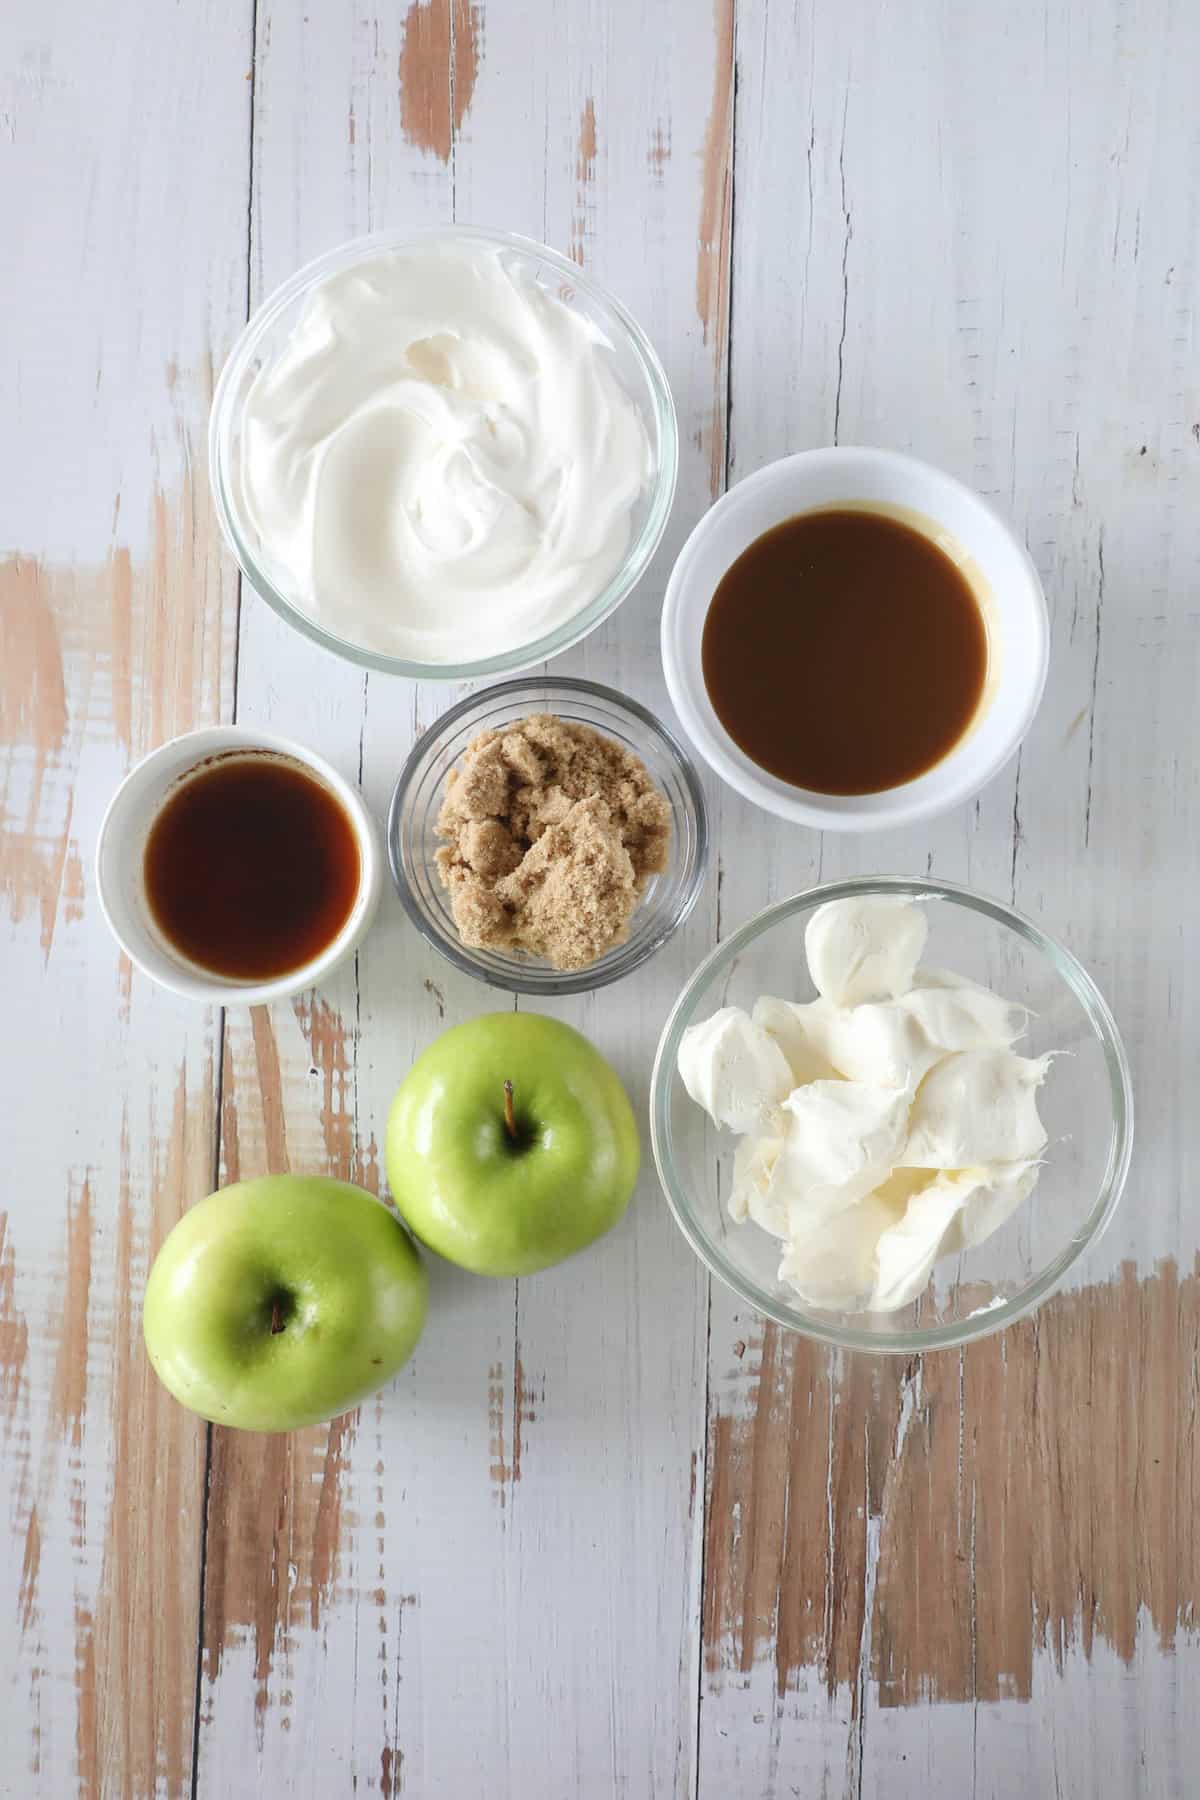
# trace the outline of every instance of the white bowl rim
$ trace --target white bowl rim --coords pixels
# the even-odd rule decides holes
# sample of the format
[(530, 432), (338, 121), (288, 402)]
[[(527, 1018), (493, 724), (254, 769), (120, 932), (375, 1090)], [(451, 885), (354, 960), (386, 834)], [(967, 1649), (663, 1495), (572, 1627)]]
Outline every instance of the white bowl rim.
[[(688, 979), (663, 1027), (652, 1068), (649, 1106), (652, 1153), (663, 1194), (680, 1231), (704, 1266), (742, 1301), (778, 1325), (828, 1347), (897, 1356), (958, 1347), (999, 1331), (1032, 1312), (1061, 1285), (1070, 1269), (1107, 1229), (1125, 1186), (1132, 1157), (1135, 1115), (1130, 1064), (1116, 1021), (1096, 983), (1074, 954), (1013, 906), (954, 883), (929, 877), (878, 875), (824, 883), (771, 903), (717, 945)], [(744, 946), (785, 919), (824, 902), (867, 894), (916, 895), (960, 905), (1011, 929), (1048, 958), (1083, 1007), (1101, 1045), (1110, 1082), (1114, 1131), (1097, 1199), (1084, 1225), (1044, 1270), (1012, 1298), (949, 1324), (883, 1334), (851, 1326), (833, 1326), (808, 1316), (799, 1302), (793, 1308), (753, 1289), (693, 1225), (668, 1153), (670, 1128), (666, 1097), (674, 1073), (681, 1018), (693, 997), (719, 963), (734, 961)]]
[[(982, 494), (943, 469), (903, 452), (868, 446), (838, 445), (803, 450), (771, 461), (736, 483), (703, 514), (684, 544), (669, 577), (661, 617), (661, 653), (668, 694), (689, 739), (714, 772), (743, 797), (775, 815), (820, 831), (861, 832), (896, 828), (936, 816), (965, 801), (993, 779), (1019, 749), (1040, 705), (1048, 673), (1050, 649), (1049, 617), (1042, 583), (1028, 550), (1006, 519)], [(798, 788), (756, 767), (725, 732), (707, 699), (685, 675), (676, 640), (679, 613), (708, 541), (721, 522), (789, 474), (816, 475), (836, 466), (907, 474), (914, 483), (949, 491), (982, 516), (1003, 536), (1022, 569), (1029, 601), (1030, 641), (1021, 648), (1026, 661), (1025, 690), (1020, 708), (1003, 743), (982, 771), (964, 769), (957, 761), (957, 745), (938, 764), (910, 782), (864, 796), (825, 796)], [(801, 493), (779, 516), (779, 522), (809, 510), (827, 510), (839, 503), (822, 500), (809, 506)], [(852, 810), (856, 798), (871, 805), (871, 813)], [(858, 497), (848, 492), (843, 504), (855, 504)]]
[[(312, 258), (268, 294), (243, 325), (217, 379), (209, 418), (208, 455), (210, 489), (222, 533), (243, 577), (272, 610), (308, 639), (355, 665), (379, 673), (430, 681), (460, 681), (525, 672), (573, 647), (614, 613), (640, 582), (662, 540), (672, 512), (679, 470), (679, 428), (674, 398), (663, 364), (644, 329), (620, 299), (558, 250), (521, 234), (483, 226), (446, 223), (370, 231), (340, 243)], [(653, 397), (661, 457), (646, 521), (615, 575), (589, 605), (554, 630), (513, 651), (462, 663), (423, 663), (368, 649), (332, 632), (298, 608), (267, 577), (240, 533), (226, 470), (235, 386), (264, 336), (283, 310), (324, 275), (374, 256), (424, 244), (465, 240), (489, 244), (541, 260), (613, 315), (629, 339)]]
[[(355, 952), (373, 921), (383, 889), (383, 860), (377, 825), (360, 791), (325, 759), (302, 744), (274, 732), (240, 723), (202, 727), (174, 736), (146, 754), (129, 769), (108, 802), (97, 835), (94, 863), (99, 907), (113, 938), (134, 966), (157, 985), (186, 998), (214, 1005), (258, 1005), (311, 989)], [(151, 959), (131, 942), (123, 927), (104, 871), (108, 839), (137, 782), (161, 763), (173, 762), (180, 750), (192, 751), (191, 766), (225, 751), (263, 751), (283, 756), (309, 769), (334, 793), (354, 827), (360, 855), (360, 884), (354, 905), (339, 935), (315, 959), (268, 981), (238, 982), (192, 972), (163, 953)]]

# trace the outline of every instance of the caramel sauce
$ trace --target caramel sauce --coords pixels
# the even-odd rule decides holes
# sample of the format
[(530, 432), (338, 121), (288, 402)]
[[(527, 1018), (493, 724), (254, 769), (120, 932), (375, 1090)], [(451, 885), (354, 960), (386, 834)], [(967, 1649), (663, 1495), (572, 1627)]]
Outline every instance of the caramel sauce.
[(267, 980), (295, 971), (322, 953), (340, 934), (353, 908), (360, 884), (360, 856), (354, 826), (334, 794), (315, 776), (283, 756), (238, 752), (216, 757), (182, 780), (168, 796), (149, 833), (144, 854), (144, 884), (151, 915), (166, 941), (194, 964), (222, 978), (237, 980)]
[(729, 736), (760, 767), (794, 786), (834, 796), (875, 793), (915, 779), (940, 762), (964, 736), (980, 703), (988, 668), (987, 632), (978, 600), (962, 570), (930, 537), (886, 514), (843, 508), (798, 515), (753, 541), (724, 574), (709, 606), (702, 638), (702, 673), (713, 708)]

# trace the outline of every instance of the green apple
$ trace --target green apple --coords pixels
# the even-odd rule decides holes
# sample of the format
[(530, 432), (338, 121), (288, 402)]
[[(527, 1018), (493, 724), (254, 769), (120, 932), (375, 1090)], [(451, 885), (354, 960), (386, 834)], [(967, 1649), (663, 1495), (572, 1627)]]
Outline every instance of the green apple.
[(388, 1180), (397, 1206), (418, 1237), (445, 1258), (479, 1274), (520, 1277), (559, 1262), (607, 1232), (625, 1212), (640, 1165), (638, 1131), (631, 1104), (616, 1073), (587, 1039), (566, 1025), (543, 1016), (506, 1012), (482, 1016), (448, 1030), (418, 1059), (399, 1088), (388, 1118), (385, 1153)]
[(416, 1248), (396, 1214), (363, 1189), (330, 1178), (281, 1175), (232, 1184), (194, 1205), (170, 1231), (149, 1273), (142, 1326), (151, 1364), (167, 1388), (185, 1406), (214, 1422), (250, 1430), (283, 1432), (335, 1417), (383, 1385), (409, 1358), (423, 1330), (428, 1282)]

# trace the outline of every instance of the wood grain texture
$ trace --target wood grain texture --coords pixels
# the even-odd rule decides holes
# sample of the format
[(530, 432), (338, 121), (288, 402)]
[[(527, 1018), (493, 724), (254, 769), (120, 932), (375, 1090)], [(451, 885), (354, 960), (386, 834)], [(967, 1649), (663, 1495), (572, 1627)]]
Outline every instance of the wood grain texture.
[[(289, 1456), (264, 1443), (215, 1434), (209, 1509), (200, 1790), (228, 1793), (252, 1766), (257, 1782), (319, 1793), (333, 1765), (370, 1791), (473, 1792), (692, 1790), (697, 1684), (704, 1284), (660, 1207), (648, 1172), (628, 1223), (585, 1261), (526, 1284), (484, 1283), (437, 1269), (430, 1327), (415, 1360), (384, 1400), (363, 1412), (333, 1465), (317, 1431)], [(462, 10), (410, 9), (397, 47), (350, 9), (299, 19), (260, 9), (255, 91), (252, 270), (256, 295), (314, 250), (369, 225), (493, 219), (558, 244), (617, 285), (670, 357), (686, 435), (683, 484), (691, 515), (676, 522), (673, 548), (706, 500), (719, 349), (706, 345), (692, 294), (705, 109), (711, 83), (709, 24), (679, 7), (667, 42), (641, 67), (617, 55), (620, 17), (563, 18), (550, 6), (537, 19), (471, 14), (476, 70), (469, 109), (455, 85)], [(393, 905), (347, 976), (311, 1005), (257, 1013), (248, 1031), (231, 1015), (226, 1043), (222, 1144), (225, 1172), (326, 1167), (374, 1183), (386, 1105), (411, 1058), (442, 1026), (496, 1002), (421, 947)], [(334, 667), (249, 600), (243, 609), (237, 711), (318, 744), (363, 784), (381, 812), (413, 735), (455, 696)], [(661, 703), (655, 633), (665, 556), (650, 590), (623, 609), (621, 627), (565, 661)], [(641, 1105), (659, 1017), (585, 1001), (552, 1009), (584, 1027), (619, 1064)], [(664, 1004), (711, 932), (711, 918), (661, 961)], [(625, 231), (649, 178), (656, 196), (634, 267)], [(680, 162), (660, 151), (677, 116), (694, 134)], [(640, 141), (609, 140), (610, 119), (645, 116)], [(314, 1519), (331, 1519), (322, 1556), (337, 1576), (320, 1585)], [(571, 1732), (547, 1732), (547, 1716), (575, 1717)], [(446, 1708), (458, 1708), (461, 1728), (445, 1732)], [(648, 1685), (647, 1658), (666, 1673)], [(626, 1658), (626, 1633), (643, 1648)]]
[[(1176, 755), (1196, 666), (1180, 570), (1195, 567), (1200, 538), (1181, 494), (1197, 490), (1193, 282), (1195, 124), (1182, 94), (1200, 53), (1194, 21), (1162, 9), (1133, 23), (1122, 9), (1009, 7), (962, 23), (949, 6), (874, 15), (752, 4), (739, 7), (730, 459), (734, 479), (777, 454), (836, 439), (913, 449), (992, 495), (1030, 541), (1052, 605), (1053, 659), (1047, 699), (1019, 759), (969, 808), (918, 832), (822, 842), (779, 832), (764, 859), (742, 810), (722, 796), (722, 930), (806, 881), (872, 869), (928, 869), (1017, 901), (1093, 966), (1130, 1037), (1143, 1113), (1141, 1154), (1124, 1210), (1067, 1295), (995, 1343), (893, 1369), (828, 1357), (761, 1332), (714, 1288), (700, 1793), (1009, 1794), (1186, 1793), (1195, 1735), (1181, 1698), (1194, 1669), (1197, 1578), (1184, 1519), (1196, 1472), (1190, 1425), (1196, 1358), (1190, 1316), (1196, 1226), (1178, 1208), (1196, 1057), (1196, 1020), (1184, 998), (1196, 949), (1176, 884), (1197, 845), (1196, 779)], [(1158, 631), (1172, 639), (1178, 662), (1159, 654)]]
[[(66, 9), (15, 6), (0, 25), (0, 204), (8, 256), (0, 308), (0, 384), (6, 428), (0, 496), (0, 984), (7, 1020), (0, 1055), (6, 1165), (0, 1283), (0, 1477), (10, 1552), (3, 1560), (4, 1792), (22, 1796), (186, 1794), (191, 1783), (204, 1435), (153, 1380), (141, 1348), (140, 1293), (151, 1256), (180, 1211), (212, 1185), (219, 1020), (133, 982), (99, 918), (91, 872), (95, 833), (108, 794), (131, 761), (166, 736), (215, 718), (230, 707), (235, 589), (218, 557), (201, 461), (212, 374), (236, 328), (245, 199), (245, 30), (230, 8), (198, 6), (174, 19), (119, 4), (88, 34)], [(149, 153), (169, 138), (182, 149), (175, 159)]]
[[(0, 297), (0, 458), (0, 989), (9, 1005), (0, 1099), (9, 1169), (0, 1203), (0, 1475), (10, 1540), (3, 1578), (5, 1794), (100, 1795), (745, 1796), (1188, 1796), (1199, 1756), (1195, 1428), (1200, 1236), (1188, 1199), (1200, 1057), (1194, 906), (1200, 791), (1190, 723), (1200, 672), (1200, 413), (1195, 306), (1200, 198), (1200, 14), (1166, 0), (975, 9), (713, 0), (712, 6), (425, 0), (388, 10), (195, 0), (165, 11), (16, 3), (0, 26), (0, 205), (11, 255)], [(413, 1056), (445, 1025), (503, 1001), (443, 965), (388, 902), (356, 962), (316, 995), (219, 1020), (151, 989), (111, 947), (97, 914), (89, 864), (102, 806), (130, 760), (175, 731), (232, 712), (240, 716), (309, 741), (361, 784), (379, 815), (413, 737), (462, 691), (368, 677), (311, 648), (246, 591), (216, 544), (202, 462), (211, 381), (246, 310), (306, 258), (364, 229), (455, 220), (503, 225), (555, 244), (618, 291), (655, 340), (678, 402), (683, 460), (675, 516), (652, 572), (611, 621), (554, 666), (620, 687), (665, 712), (656, 627), (668, 566), (712, 496), (775, 455), (831, 440), (911, 448), (983, 489), (1028, 537), (1053, 609), (1053, 666), (1046, 702), (1021, 756), (972, 806), (917, 832), (838, 841), (787, 830), (709, 784), (720, 865), (694, 918), (635, 984), (546, 1009), (580, 1026), (615, 1060), (643, 1113), (653, 1044), (675, 993), (712, 942), (773, 898), (839, 873), (927, 869), (1015, 900), (1084, 957), (1112, 1000), (1134, 1058), (1142, 1142), (1125, 1206), (1068, 1291), (1000, 1339), (907, 1365), (833, 1357), (763, 1327), (702, 1276), (646, 1173), (625, 1224), (586, 1257), (530, 1282), (483, 1283), (435, 1263), (427, 1337), (389, 1390), (335, 1425), (275, 1440), (198, 1429), (153, 1384), (140, 1349), (139, 1294), (153, 1250), (180, 1209), (221, 1180), (288, 1168), (336, 1172), (379, 1192), (386, 1105)]]

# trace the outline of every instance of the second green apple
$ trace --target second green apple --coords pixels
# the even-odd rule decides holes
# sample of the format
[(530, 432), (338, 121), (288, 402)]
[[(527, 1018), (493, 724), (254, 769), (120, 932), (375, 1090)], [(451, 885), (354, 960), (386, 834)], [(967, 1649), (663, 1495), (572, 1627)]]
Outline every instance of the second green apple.
[(479, 1274), (519, 1277), (558, 1263), (598, 1238), (621, 1218), (635, 1186), (640, 1156), (637, 1126), (628, 1097), (615, 1071), (581, 1033), (547, 1017), (506, 1012), (482, 1016), (446, 1031), (415, 1063), (396, 1094), (388, 1119), (385, 1154), (388, 1179), (396, 1206), (417, 1236), (445, 1258)]

